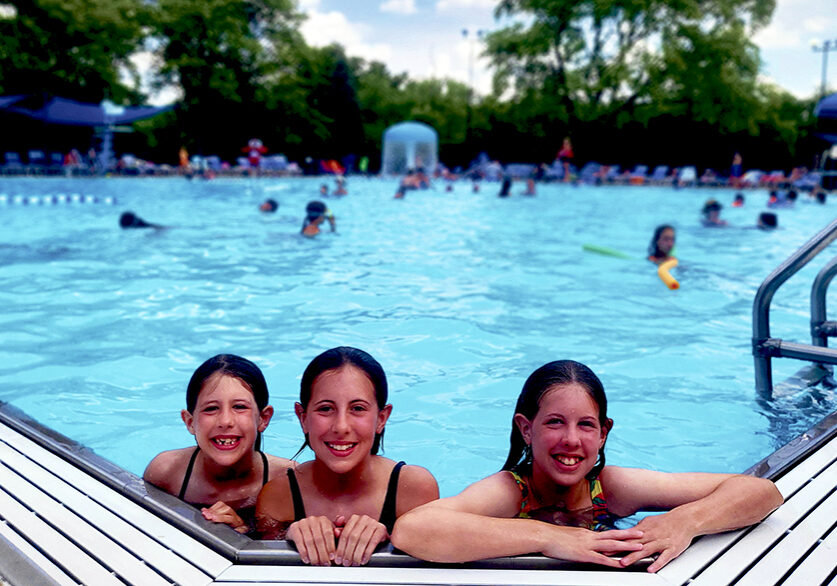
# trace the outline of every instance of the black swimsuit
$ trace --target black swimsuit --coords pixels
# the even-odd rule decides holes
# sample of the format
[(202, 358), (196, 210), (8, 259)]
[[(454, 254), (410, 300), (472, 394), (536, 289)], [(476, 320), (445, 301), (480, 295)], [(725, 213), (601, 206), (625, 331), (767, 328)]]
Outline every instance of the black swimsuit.
[[(396, 503), (398, 482), (400, 470), (406, 463), (400, 460), (393, 468), (388, 484), (387, 491), (379, 520), (387, 529), (388, 533), (391, 533), (396, 519)], [(307, 516), (305, 511), (301, 493), (293, 468), (288, 468), (287, 472), (294, 508), (295, 521), (299, 521)]]
[[(250, 497), (242, 502), (238, 508), (234, 507), (236, 512), (243, 521), (248, 525), (249, 529), (246, 535), (253, 535), (255, 528), (255, 511), (256, 497)], [(189, 461), (181, 488), (177, 498), (199, 509), (210, 506), (204, 503), (190, 503), (184, 499), (197, 456), (200, 448), (196, 447)], [(269, 466), (267, 457), (263, 452), (259, 451), (263, 464), (263, 486), (269, 481)]]

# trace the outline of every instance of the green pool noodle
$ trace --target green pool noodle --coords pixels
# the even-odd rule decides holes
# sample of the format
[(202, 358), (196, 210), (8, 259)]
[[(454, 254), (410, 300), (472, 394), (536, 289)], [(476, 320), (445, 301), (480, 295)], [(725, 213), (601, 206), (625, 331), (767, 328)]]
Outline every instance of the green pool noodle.
[(636, 260), (636, 257), (632, 256), (611, 248), (603, 246), (591, 244), (583, 244), (582, 249), (586, 251), (622, 259)]

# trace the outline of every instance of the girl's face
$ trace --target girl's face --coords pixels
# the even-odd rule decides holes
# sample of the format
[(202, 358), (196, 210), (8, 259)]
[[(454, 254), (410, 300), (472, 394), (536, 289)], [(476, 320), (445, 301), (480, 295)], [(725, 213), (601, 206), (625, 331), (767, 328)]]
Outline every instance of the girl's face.
[(391, 405), (378, 409), (374, 386), (363, 371), (351, 365), (345, 365), (339, 368), (322, 372), (313, 382), (310, 400), (306, 409), (297, 402), (296, 411), (304, 433), (308, 434), (309, 443), (318, 460), (336, 473), (344, 473), (353, 469), (369, 457), (376, 434), (382, 433), (391, 411)]
[(674, 246), (675, 242), (675, 235), (674, 230), (666, 227), (661, 233), (657, 241), (657, 246), (661, 252), (667, 255), (670, 253)]
[(253, 451), (258, 432), (265, 430), (273, 414), (273, 408), (269, 406), (259, 410), (252, 392), (242, 381), (234, 377), (222, 374), (214, 374), (207, 379), (199, 392), (193, 414), (183, 409), (182, 418), (190, 433), (194, 435), (203, 454), (220, 465), (232, 465), (251, 455)]
[(526, 442), (531, 446), (533, 455), (533, 474), (542, 474), (558, 485), (568, 487), (583, 481), (595, 465), (599, 451), (604, 445), (608, 431), (599, 424), (599, 407), (584, 387), (577, 383), (570, 383), (549, 389), (541, 399), (539, 410), (531, 421), (521, 414), (515, 414), (515, 420)]

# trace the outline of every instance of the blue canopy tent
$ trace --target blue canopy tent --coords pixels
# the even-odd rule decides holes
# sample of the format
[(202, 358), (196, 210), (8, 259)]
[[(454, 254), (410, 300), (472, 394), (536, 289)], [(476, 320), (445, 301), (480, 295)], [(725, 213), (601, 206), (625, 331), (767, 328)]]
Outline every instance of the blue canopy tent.
[(422, 167), (429, 173), (433, 172), (436, 166), (438, 158), (438, 136), (436, 131), (428, 125), (420, 122), (409, 121), (396, 124), (386, 129), (383, 135), (382, 162), (381, 173), (386, 175), (401, 174), (411, 168)]
[(822, 177), (821, 184), (823, 188), (831, 190), (837, 189), (837, 93), (822, 98), (815, 108), (814, 113), (817, 120), (817, 130), (815, 134), (832, 145), (830, 149), (826, 150), (821, 158), (819, 171)]
[(39, 96), (18, 95), (0, 97), (0, 109), (13, 113), (20, 114), (46, 123), (77, 126), (93, 127), (101, 130), (102, 145), (99, 154), (100, 168), (107, 169), (113, 165), (113, 133), (120, 130), (120, 125), (130, 124), (135, 121), (149, 118), (171, 109), (174, 105), (158, 107), (150, 106), (119, 106), (107, 100), (100, 103), (84, 103), (64, 98), (56, 97), (45, 99)]

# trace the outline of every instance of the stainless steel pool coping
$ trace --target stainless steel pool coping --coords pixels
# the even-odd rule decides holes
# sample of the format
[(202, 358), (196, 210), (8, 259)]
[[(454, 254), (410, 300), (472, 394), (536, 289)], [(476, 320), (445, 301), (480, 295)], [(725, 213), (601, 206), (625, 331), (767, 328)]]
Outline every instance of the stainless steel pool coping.
[[(780, 520), (797, 510), (820, 509), (817, 515), (832, 528), (837, 514), (834, 490), (837, 462), (837, 411), (751, 468), (748, 472), (783, 482), (783, 493), (796, 499), (786, 513), (776, 513), (754, 528), (698, 539), (681, 557), (654, 576), (641, 571), (615, 571), (536, 556), (525, 556), (454, 565), (429, 564), (388, 549), (375, 554), (367, 568), (310, 568), (301, 564), (295, 551), (282, 541), (253, 541), (225, 527), (206, 522), (197, 510), (160, 491), (74, 441), (38, 423), (13, 406), (0, 403), (0, 493), (9, 495), (0, 500), (0, 573), (13, 583), (49, 583), (25, 579), (15, 582), (9, 569), (31, 576), (36, 575), (52, 562), (48, 545), (32, 544), (33, 551), (24, 552), (22, 544), (10, 542), (4, 529), (14, 529), (30, 517), (23, 515), (10, 522), (3, 511), (16, 505), (20, 493), (30, 490), (58, 493), (70, 491), (52, 486), (78, 474), (89, 478), (80, 484), (97, 484), (146, 510), (146, 519), (161, 527), (140, 528), (147, 533), (125, 541), (150, 539), (176, 551), (166, 563), (177, 565), (185, 559), (197, 567), (177, 570), (191, 579), (164, 577), (170, 583), (316, 583), (342, 582), (410, 584), (497, 584), (501, 583), (606, 584), (699, 584), (695, 577), (717, 575), (713, 559), (722, 559), (729, 550), (754, 548), (742, 544), (758, 541), (774, 517)], [(26, 470), (39, 468), (37, 474), (55, 473), (55, 479), (34, 483), (31, 489), (21, 488), (24, 478), (11, 481), (11, 470), (24, 477)], [(35, 508), (29, 512), (33, 522), (44, 520), (62, 535), (72, 532)], [(143, 583), (147, 578), (132, 578), (129, 561), (120, 574), (101, 559), (107, 569), (129, 583)], [(830, 531), (811, 552), (833, 547), (837, 531)], [(744, 568), (759, 567), (760, 559), (770, 559), (770, 548), (748, 561)], [(805, 522), (794, 517), (770, 534), (785, 534), (794, 524)], [(128, 521), (137, 515), (127, 512), (128, 505), (117, 504), (111, 508)], [(162, 564), (142, 557), (143, 566), (163, 574)], [(789, 560), (791, 576), (804, 565), (798, 558)], [(25, 563), (21, 555), (31, 561), (39, 552), (47, 558), (41, 563)], [(90, 495), (90, 499), (111, 502), (117, 497)], [(6, 488), (17, 482), (19, 487)]]

